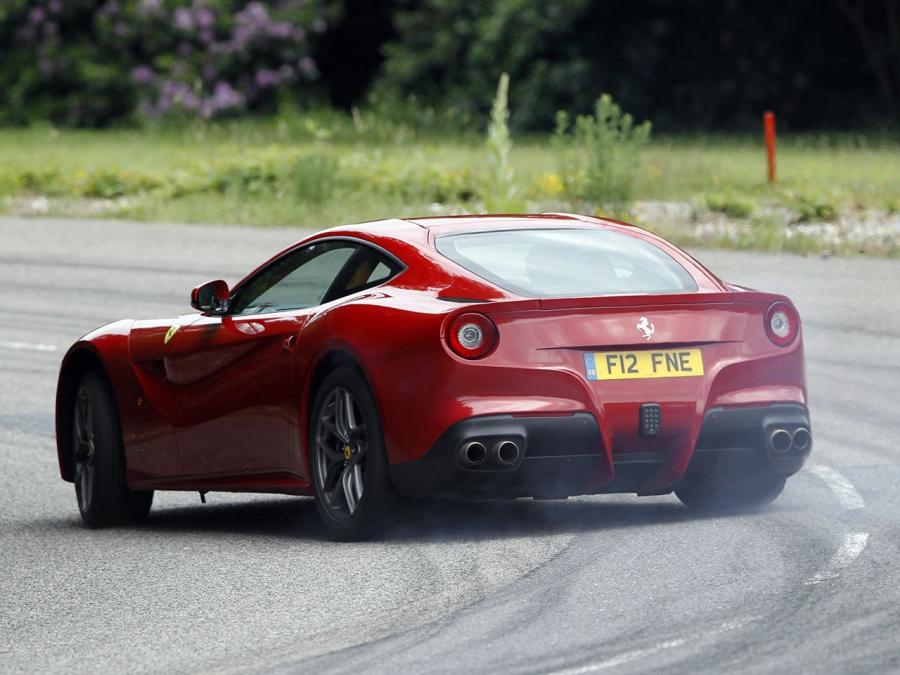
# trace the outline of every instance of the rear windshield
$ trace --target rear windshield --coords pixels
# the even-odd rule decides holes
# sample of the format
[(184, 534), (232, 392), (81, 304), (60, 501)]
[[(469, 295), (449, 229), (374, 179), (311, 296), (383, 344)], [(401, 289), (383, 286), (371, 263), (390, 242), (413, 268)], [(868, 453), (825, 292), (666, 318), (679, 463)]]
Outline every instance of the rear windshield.
[(569, 229), (512, 230), (471, 233), (444, 236), (437, 239), (436, 245), (439, 252), (468, 270), (504, 289), (528, 297), (569, 297), (622, 294), (693, 292), (697, 290), (696, 282), (686, 270), (660, 248), (634, 237), (607, 230)]

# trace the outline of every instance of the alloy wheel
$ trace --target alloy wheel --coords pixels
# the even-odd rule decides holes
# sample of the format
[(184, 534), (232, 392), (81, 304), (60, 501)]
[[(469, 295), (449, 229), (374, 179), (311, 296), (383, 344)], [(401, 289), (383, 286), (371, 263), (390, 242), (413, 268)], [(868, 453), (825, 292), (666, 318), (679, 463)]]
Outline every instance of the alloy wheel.
[(74, 480), (80, 508), (84, 512), (88, 512), (91, 504), (95, 474), (96, 445), (94, 429), (92, 407), (89, 392), (87, 386), (81, 386), (77, 394), (74, 415)]
[(315, 454), (317, 486), (330, 512), (338, 519), (350, 519), (363, 499), (369, 442), (358, 404), (350, 391), (343, 387), (335, 387), (327, 396), (322, 406), (315, 433), (316, 450)]

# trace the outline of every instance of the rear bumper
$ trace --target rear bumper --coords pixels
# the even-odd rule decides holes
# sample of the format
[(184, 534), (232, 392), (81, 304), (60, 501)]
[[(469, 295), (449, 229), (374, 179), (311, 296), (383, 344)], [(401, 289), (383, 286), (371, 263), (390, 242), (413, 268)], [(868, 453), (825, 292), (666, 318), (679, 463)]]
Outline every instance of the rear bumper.
[[(810, 454), (812, 446), (811, 428), (808, 411), (802, 406), (794, 404), (781, 404), (761, 407), (730, 409), (714, 408), (706, 413), (703, 426), (690, 462), (684, 476), (685, 483), (699, 481), (726, 486), (732, 484), (790, 476), (798, 472)], [(773, 446), (771, 435), (777, 431), (785, 431), (793, 437), (798, 430), (804, 430), (810, 434), (808, 443), (801, 447), (792, 446), (782, 450)]]
[[(660, 494), (669, 492), (682, 480), (711, 480), (724, 484), (792, 475), (800, 469), (810, 453), (811, 445), (780, 451), (774, 449), (769, 439), (773, 430), (784, 429), (790, 434), (799, 429), (809, 430), (809, 416), (804, 406), (783, 404), (759, 407), (730, 409), (716, 408), (707, 412), (688, 468), (676, 483), (646, 490), (645, 486), (654, 484), (655, 478), (666, 473), (670, 459), (666, 452), (617, 452), (612, 455), (613, 474), (609, 472), (610, 461), (595, 417), (587, 412), (565, 416), (519, 417), (504, 415), (469, 418), (451, 426), (422, 458), (390, 466), (391, 478), (400, 493), (411, 496), (549, 497), (602, 493)], [(516, 460), (504, 465), (493, 451), (504, 440), (515, 443), (519, 451)], [(482, 443), (486, 450), (484, 461), (474, 466), (466, 459), (463, 449), (471, 441)]]

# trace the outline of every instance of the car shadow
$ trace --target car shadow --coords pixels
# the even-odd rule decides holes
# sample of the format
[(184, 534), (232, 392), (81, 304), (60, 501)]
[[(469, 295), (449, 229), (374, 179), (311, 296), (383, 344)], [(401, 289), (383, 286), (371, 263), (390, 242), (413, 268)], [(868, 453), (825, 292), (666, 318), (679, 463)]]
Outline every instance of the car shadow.
[[(411, 500), (398, 510), (378, 539), (382, 541), (428, 543), (461, 542), (606, 530), (746, 516), (750, 511), (691, 511), (672, 498), (655, 499), (646, 501), (618, 501), (600, 497), (548, 502), (528, 500), (502, 501), (459, 501), (432, 499)], [(287, 499), (279, 498), (274, 500), (155, 509), (141, 529), (160, 533), (227, 534), (321, 541), (329, 538), (317, 515), (313, 500), (305, 498)], [(758, 515), (775, 514), (795, 510), (792, 506), (775, 504), (760, 510)]]

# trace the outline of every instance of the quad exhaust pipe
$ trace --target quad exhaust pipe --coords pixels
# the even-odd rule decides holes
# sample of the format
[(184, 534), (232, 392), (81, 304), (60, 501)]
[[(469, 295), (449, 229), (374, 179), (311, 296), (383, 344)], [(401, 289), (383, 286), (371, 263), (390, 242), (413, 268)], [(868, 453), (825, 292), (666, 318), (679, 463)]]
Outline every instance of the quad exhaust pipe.
[(462, 444), (457, 453), (459, 464), (465, 468), (477, 468), (488, 462), (493, 465), (504, 468), (512, 466), (519, 462), (522, 454), (519, 444), (511, 439), (500, 439), (489, 446), (481, 440), (470, 440)]
[(800, 427), (793, 432), (792, 439), (793, 448), (800, 451), (805, 451), (811, 446), (812, 440), (810, 431), (806, 428)]
[(484, 444), (479, 441), (471, 441), (464, 444), (460, 450), (460, 458), (463, 464), (470, 467), (475, 467), (481, 465), (487, 457), (487, 450)]
[(495, 444), (492, 449), (492, 460), (496, 463), (505, 466), (510, 466), (518, 461), (520, 454), (519, 446), (513, 440), (502, 440)]
[(793, 450), (801, 452), (808, 450), (812, 442), (812, 437), (809, 429), (803, 427), (799, 427), (792, 432), (782, 428), (778, 428), (771, 431), (769, 435), (769, 445), (771, 449), (780, 454)]
[(787, 452), (791, 448), (792, 442), (791, 434), (786, 429), (775, 429), (770, 434), (769, 440), (771, 448), (775, 451), (781, 453)]

